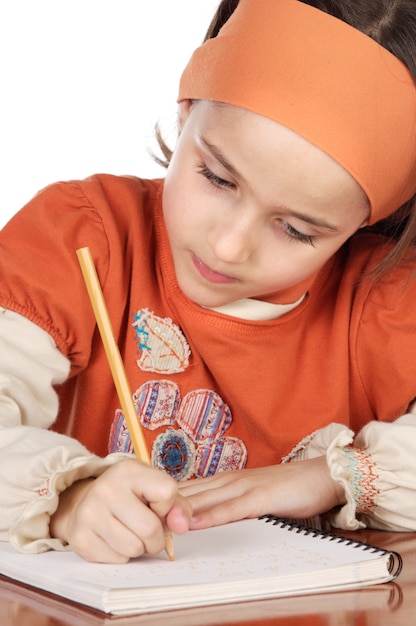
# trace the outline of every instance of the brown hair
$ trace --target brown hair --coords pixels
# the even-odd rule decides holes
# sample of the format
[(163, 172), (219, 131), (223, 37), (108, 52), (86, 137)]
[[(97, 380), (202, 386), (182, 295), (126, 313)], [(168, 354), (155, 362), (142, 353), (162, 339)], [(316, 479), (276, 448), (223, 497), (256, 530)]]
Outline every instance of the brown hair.
[[(298, 0), (326, 12), (356, 28), (372, 38), (402, 61), (408, 68), (416, 81), (416, 1), (410, 0)], [(396, 244), (372, 273), (376, 278), (394, 268), (404, 255), (412, 254), (412, 260), (416, 260), (416, 195), (400, 207), (395, 213), (371, 226), (367, 230), (394, 239)], [(239, 0), (222, 0), (219, 5), (208, 28), (204, 41), (216, 37), (221, 28), (237, 7)], [(159, 127), (156, 127), (156, 137), (165, 159), (155, 159), (162, 165), (168, 165), (172, 153), (163, 140)]]

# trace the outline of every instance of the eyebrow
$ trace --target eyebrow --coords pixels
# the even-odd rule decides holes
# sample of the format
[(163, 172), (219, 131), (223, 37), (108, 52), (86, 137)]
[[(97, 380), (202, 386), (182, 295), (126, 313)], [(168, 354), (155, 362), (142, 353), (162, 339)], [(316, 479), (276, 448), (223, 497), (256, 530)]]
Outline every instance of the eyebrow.
[(231, 175), (241, 180), (244, 180), (240, 173), (236, 169), (226, 158), (220, 149), (216, 146), (212, 144), (202, 135), (200, 135), (200, 140), (203, 145), (212, 155)]
[[(285, 215), (295, 218), (317, 227), (318, 228), (327, 230), (335, 233), (340, 231), (340, 228), (331, 224), (324, 219), (313, 217), (293, 210), (286, 206), (279, 207), (280, 209)], [(226, 158), (220, 149), (216, 146), (210, 143), (207, 138), (201, 134), (199, 137), (202, 144), (212, 155), (231, 175), (240, 180), (246, 182), (244, 178)]]

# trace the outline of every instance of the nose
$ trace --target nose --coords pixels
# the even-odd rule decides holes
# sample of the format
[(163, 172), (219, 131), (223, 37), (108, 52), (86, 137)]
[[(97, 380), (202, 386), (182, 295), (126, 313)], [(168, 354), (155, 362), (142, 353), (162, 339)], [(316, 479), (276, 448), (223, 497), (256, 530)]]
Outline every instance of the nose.
[(232, 263), (241, 264), (246, 262), (251, 258), (254, 253), (258, 234), (255, 227), (254, 220), (242, 214), (229, 216), (210, 233), (209, 241), (216, 258), (225, 263)]

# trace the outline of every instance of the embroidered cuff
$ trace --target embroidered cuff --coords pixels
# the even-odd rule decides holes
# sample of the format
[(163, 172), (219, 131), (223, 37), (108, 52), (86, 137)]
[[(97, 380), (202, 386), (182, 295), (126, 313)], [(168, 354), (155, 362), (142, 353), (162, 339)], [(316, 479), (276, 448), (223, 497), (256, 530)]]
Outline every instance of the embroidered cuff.
[(371, 455), (360, 449), (348, 445), (344, 450), (345, 457), (348, 469), (348, 480), (356, 506), (356, 514), (366, 514), (371, 513), (375, 506), (376, 496), (380, 493), (377, 487), (377, 483), (379, 476), (377, 472), (376, 465)]
[(343, 507), (335, 512), (331, 512), (329, 516), (332, 524), (337, 527), (355, 530), (366, 526), (361, 522), (356, 518), (371, 513), (376, 505), (376, 498), (379, 494), (378, 481), (379, 477), (376, 465), (371, 455), (361, 449), (353, 447), (351, 444), (345, 445), (335, 440), (327, 450), (327, 460), (332, 478), (342, 484), (344, 488), (347, 502)]

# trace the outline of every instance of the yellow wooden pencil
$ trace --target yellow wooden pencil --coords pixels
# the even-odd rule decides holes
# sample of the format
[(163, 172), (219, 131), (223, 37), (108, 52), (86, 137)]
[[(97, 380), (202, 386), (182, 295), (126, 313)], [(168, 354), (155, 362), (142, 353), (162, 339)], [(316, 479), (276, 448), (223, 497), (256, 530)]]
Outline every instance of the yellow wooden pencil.
[[(141, 426), (138, 420), (130, 389), (118, 346), (115, 340), (107, 308), (89, 247), (84, 247), (76, 251), (99, 330), (118, 396), (125, 418), (135, 454), (138, 459), (151, 465), (151, 460)], [(165, 538), (166, 542), (165, 548), (170, 560), (174, 560), (173, 541), (172, 534), (168, 533)]]

